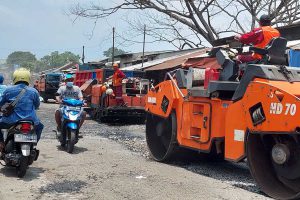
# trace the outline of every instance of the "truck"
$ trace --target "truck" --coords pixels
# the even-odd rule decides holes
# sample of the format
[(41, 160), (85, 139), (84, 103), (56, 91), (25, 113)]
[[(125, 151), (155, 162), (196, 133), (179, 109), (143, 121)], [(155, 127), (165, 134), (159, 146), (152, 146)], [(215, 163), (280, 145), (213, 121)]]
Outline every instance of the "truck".
[(43, 99), (46, 104), (50, 98), (55, 100), (55, 95), (63, 79), (63, 74), (61, 73), (47, 73), (45, 74), (40, 75), (39, 79), (35, 81), (35, 87), (38, 91), (40, 95)]

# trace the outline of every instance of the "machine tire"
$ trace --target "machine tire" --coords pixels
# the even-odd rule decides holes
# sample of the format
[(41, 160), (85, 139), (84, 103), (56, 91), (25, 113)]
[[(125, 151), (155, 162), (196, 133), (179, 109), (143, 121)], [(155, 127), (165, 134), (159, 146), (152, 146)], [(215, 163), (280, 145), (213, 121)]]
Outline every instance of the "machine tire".
[(112, 122), (111, 118), (110, 117), (106, 117), (102, 116), (101, 118), (100, 116), (100, 122), (103, 123), (108, 123)]
[(168, 118), (166, 119), (154, 115), (150, 113), (147, 113), (146, 122), (146, 140), (148, 148), (153, 159), (160, 162), (164, 162), (170, 160), (177, 148), (177, 122), (176, 113), (172, 112)]
[(66, 144), (67, 151), (68, 153), (72, 153), (74, 148), (74, 146), (76, 142), (76, 131), (74, 130), (70, 130), (69, 128), (68, 133), (68, 140)]
[(20, 160), (20, 164), (17, 168), (17, 175), (19, 178), (23, 178), (25, 175), (28, 167), (29, 161), (29, 157), (22, 156)]
[[(300, 195), (300, 179), (299, 174), (297, 177), (291, 178), (284, 177), (282, 173), (276, 169), (276, 163), (272, 159), (272, 153), (269, 152), (276, 145), (274, 137), (279, 137), (286, 138), (283, 140), (290, 140), (291, 136), (287, 135), (280, 136), (276, 135), (270, 135), (264, 136), (260, 134), (253, 134), (249, 133), (247, 139), (246, 146), (247, 160), (252, 176), (256, 182), (263, 192), (272, 197), (276, 199), (299, 199)], [(290, 175), (292, 172), (291, 168), (297, 167), (298, 170), (300, 165), (294, 166), (294, 162), (288, 162), (283, 165), (279, 167), (287, 167), (287, 173)], [(294, 153), (294, 155), (299, 155), (298, 153)]]

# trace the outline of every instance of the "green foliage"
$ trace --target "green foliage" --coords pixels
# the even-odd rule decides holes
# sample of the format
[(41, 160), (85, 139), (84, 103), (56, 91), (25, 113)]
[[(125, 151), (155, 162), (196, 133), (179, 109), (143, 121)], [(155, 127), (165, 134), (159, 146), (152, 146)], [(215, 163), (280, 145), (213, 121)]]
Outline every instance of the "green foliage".
[[(112, 47), (107, 50), (103, 52), (103, 55), (109, 58), (112, 58), (112, 55), (113, 47)], [(116, 56), (126, 53), (124, 50), (120, 49), (119, 49), (115, 47), (114, 50), (114, 56)]]
[(19, 66), (21, 67), (28, 68), (26, 69), (33, 70), (34, 69), (35, 63), (36, 62), (24, 62)]
[(39, 60), (36, 62), (35, 62), (33, 71), (38, 72), (46, 70), (52, 68), (46, 65), (46, 64)]
[(13, 65), (17, 65), (31, 69), (34, 65), (34, 64), (37, 60), (34, 54), (30, 53), (32, 52), (15, 51), (9, 55), (8, 56), (6, 61), (8, 65), (13, 66)]
[(56, 67), (60, 67), (70, 62), (79, 63), (80, 57), (80, 56), (68, 51), (61, 53), (57, 51), (55, 51), (45, 56), (39, 60), (36, 59), (35, 54), (34, 56), (31, 52), (27, 52), (18, 51), (11, 53), (7, 58), (6, 63), (11, 67), (15, 65), (19, 65), (20, 67), (24, 67), (31, 70), (32, 71), (38, 72), (52, 68)]
[(62, 66), (68, 63), (68, 62), (72, 62), (79, 63), (80, 56), (78, 55), (76, 55), (71, 52), (67, 51), (63, 53), (60, 54), (58, 51), (54, 51), (49, 55), (44, 56), (40, 61), (47, 66), (52, 67), (57, 67)]

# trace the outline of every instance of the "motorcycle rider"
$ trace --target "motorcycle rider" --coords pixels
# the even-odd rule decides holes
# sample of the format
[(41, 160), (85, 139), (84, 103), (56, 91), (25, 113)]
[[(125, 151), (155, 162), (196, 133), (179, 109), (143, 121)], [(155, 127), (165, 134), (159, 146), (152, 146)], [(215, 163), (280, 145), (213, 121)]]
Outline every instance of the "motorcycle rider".
[[(60, 86), (60, 87), (57, 92), (56, 101), (60, 104), (61, 104), (63, 99), (72, 99), (83, 100), (83, 95), (79, 87), (72, 84), (74, 79), (73, 79), (72, 75), (68, 74), (67, 74), (65, 78), (65, 85)], [(60, 131), (61, 127), (61, 121), (62, 111), (61, 107), (55, 111), (55, 118), (57, 125), (57, 130)], [(80, 127), (81, 127), (86, 117), (86, 113), (84, 110), (82, 113), (81, 120), (79, 126)]]
[[(34, 122), (36, 134), (37, 134), (37, 139), (39, 142), (44, 125), (40, 121), (37, 116), (35, 110), (39, 108), (40, 104), (39, 95), (37, 91), (33, 88), (29, 87), (30, 79), (30, 73), (26, 68), (21, 68), (16, 70), (13, 74), (13, 86), (8, 87), (4, 92), (1, 100), (0, 101), (0, 107), (7, 103), (14, 101), (21, 91), (24, 89), (26, 90), (24, 94), (20, 99), (16, 105), (12, 114), (6, 117), (4, 115), (0, 120), (0, 129), (7, 129), (14, 125), (17, 122), (21, 120), (30, 120)], [(0, 135), (0, 152), (2, 152), (4, 148), (3, 134), (1, 130)]]

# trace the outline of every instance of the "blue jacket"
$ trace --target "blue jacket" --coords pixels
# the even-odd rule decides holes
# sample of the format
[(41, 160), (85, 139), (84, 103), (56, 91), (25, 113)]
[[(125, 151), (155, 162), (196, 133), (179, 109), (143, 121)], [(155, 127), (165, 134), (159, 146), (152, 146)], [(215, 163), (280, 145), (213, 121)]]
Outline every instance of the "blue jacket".
[(36, 89), (29, 87), (24, 84), (18, 84), (13, 86), (7, 87), (7, 88), (4, 92), (1, 100), (0, 101), (0, 106), (2, 106), (6, 103), (13, 102), (11, 101), (15, 100), (18, 95), (21, 91), (22, 89), (26, 87), (26, 91), (15, 107), (14, 111), (10, 116), (6, 117), (3, 116), (0, 120), (0, 122), (3, 122), (9, 124), (13, 124), (18, 121), (21, 120), (32, 120), (35, 124), (35, 125), (39, 124), (39, 120), (36, 114), (35, 110), (39, 107), (40, 103), (39, 99), (39, 95)]
[(7, 87), (6, 85), (0, 84), (0, 102), (2, 97), (2, 96), (4, 92)]

